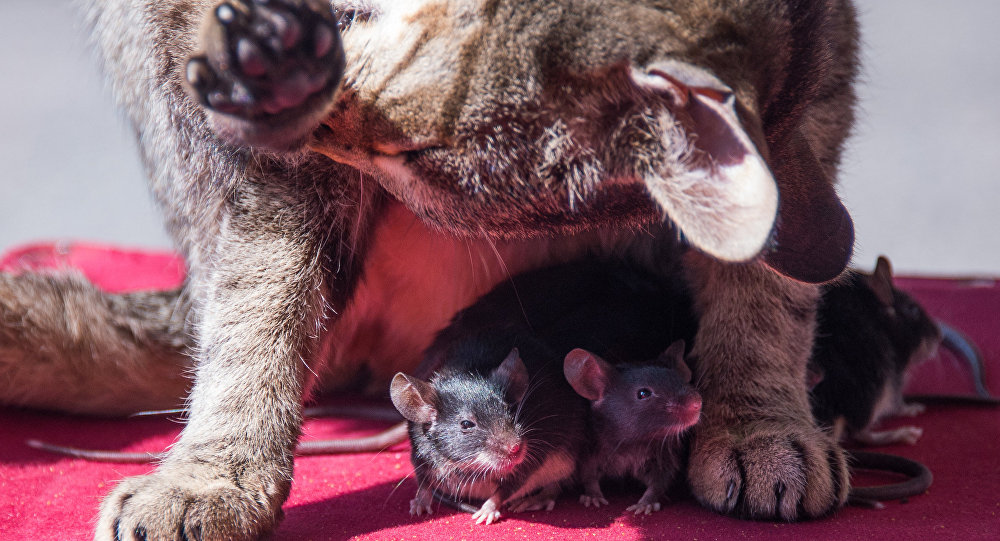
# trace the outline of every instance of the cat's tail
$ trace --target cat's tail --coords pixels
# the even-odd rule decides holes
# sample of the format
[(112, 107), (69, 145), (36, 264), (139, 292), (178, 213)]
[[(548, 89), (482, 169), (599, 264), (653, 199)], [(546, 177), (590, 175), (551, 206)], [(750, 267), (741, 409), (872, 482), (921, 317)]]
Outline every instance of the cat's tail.
[(124, 415), (145, 410), (169, 408), (182, 404), (190, 382), (189, 373), (194, 363), (188, 354), (193, 342), (188, 332), (190, 303), (183, 287), (170, 291), (115, 294), (103, 293), (76, 272), (46, 273), (25, 273), (19, 274), (0, 273), (0, 403), (38, 408), (99, 415)]

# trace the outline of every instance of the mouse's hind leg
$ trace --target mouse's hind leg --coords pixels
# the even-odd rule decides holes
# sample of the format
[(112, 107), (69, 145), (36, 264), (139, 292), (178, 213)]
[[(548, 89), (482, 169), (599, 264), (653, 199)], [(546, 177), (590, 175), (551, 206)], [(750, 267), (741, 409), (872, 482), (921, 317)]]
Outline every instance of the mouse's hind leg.
[(511, 511), (516, 513), (543, 510), (550, 511), (554, 508), (556, 499), (561, 493), (561, 486), (557, 483), (552, 483), (541, 488), (539, 492), (525, 497), (510, 504)]
[(890, 430), (878, 431), (867, 429), (861, 431), (853, 435), (853, 439), (865, 445), (874, 446), (883, 446), (898, 443), (916, 444), (923, 432), (921, 428), (913, 426), (905, 426)]

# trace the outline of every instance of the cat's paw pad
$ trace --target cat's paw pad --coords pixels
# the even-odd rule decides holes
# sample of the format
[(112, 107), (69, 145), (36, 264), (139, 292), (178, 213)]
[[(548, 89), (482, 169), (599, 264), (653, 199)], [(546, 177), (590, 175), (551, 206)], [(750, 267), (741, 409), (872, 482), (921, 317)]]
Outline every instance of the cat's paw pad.
[(263, 139), (260, 144), (278, 147), (299, 140), (316, 126), (317, 118), (331, 102), (344, 71), (344, 53), (332, 7), (324, 0), (226, 0), (215, 7), (204, 24), (202, 53), (190, 58), (186, 67), (185, 78), (193, 93), (206, 108), (231, 118), (232, 123), (246, 122), (251, 126), (224, 126), (221, 131), (235, 132), (236, 138), (256, 143), (255, 135)]

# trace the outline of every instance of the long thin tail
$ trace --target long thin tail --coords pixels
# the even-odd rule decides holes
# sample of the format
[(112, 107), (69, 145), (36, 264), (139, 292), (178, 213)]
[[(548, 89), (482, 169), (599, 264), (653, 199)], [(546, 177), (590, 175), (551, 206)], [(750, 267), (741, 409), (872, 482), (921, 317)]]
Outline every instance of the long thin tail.
[(79, 413), (103, 415), (125, 415), (143, 410), (175, 407), (182, 403), (190, 383), (186, 374), (193, 364), (187, 354), (190, 339), (186, 330), (191, 305), (183, 290), (110, 294), (101, 291), (74, 272), (48, 273), (0, 274), (0, 403)]
[[(349, 439), (316, 440), (300, 442), (295, 450), (298, 456), (378, 452), (407, 440), (408, 432), (407, 422), (401, 422), (386, 430), (372, 436)], [(58, 445), (32, 439), (25, 443), (33, 448), (94, 462), (127, 463), (156, 463), (165, 456), (165, 452), (132, 452), (108, 450), (87, 449)]]
[(855, 450), (850, 452), (854, 467), (864, 469), (895, 473), (906, 476), (907, 480), (899, 483), (867, 487), (852, 487), (850, 492), (849, 503), (856, 505), (877, 508), (882, 508), (881, 502), (886, 501), (903, 499), (923, 494), (929, 488), (933, 481), (933, 475), (927, 467), (918, 462), (894, 455), (872, 452)]

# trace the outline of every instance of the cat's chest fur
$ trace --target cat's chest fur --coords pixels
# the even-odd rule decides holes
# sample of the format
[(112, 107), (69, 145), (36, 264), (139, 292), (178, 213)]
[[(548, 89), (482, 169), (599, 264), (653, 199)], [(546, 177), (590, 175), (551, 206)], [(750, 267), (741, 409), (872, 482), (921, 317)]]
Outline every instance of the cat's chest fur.
[(459, 237), (432, 230), (401, 204), (391, 203), (376, 223), (373, 244), (367, 254), (360, 279), (348, 303), (324, 333), (320, 355), (328, 367), (323, 386), (337, 386), (350, 383), (367, 365), (374, 389), (379, 389), (398, 371), (412, 372), (436, 333), (447, 325), (455, 313), (471, 304), (503, 280), (541, 266), (567, 261), (589, 252), (600, 253), (634, 244), (635, 232), (600, 230), (572, 236), (509, 241)]

